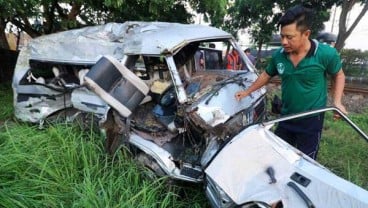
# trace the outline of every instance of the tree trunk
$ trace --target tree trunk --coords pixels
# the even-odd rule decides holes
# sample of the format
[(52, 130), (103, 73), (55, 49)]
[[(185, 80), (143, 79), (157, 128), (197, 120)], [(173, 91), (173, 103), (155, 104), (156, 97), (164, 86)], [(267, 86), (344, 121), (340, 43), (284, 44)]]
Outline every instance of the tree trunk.
[(68, 20), (76, 20), (76, 17), (80, 14), (81, 10), (81, 5), (80, 5), (76, 3), (72, 3), (72, 8), (69, 13), (68, 16)]
[(5, 23), (4, 19), (0, 18), (0, 48), (7, 49), (8, 51), (9, 47), (9, 42), (8, 44), (7, 38), (5, 33), (6, 21)]
[(365, 2), (363, 7), (357, 18), (355, 19), (353, 23), (348, 30), (346, 26), (347, 24), (347, 17), (352, 8), (357, 2), (354, 0), (344, 0), (342, 4), (342, 10), (340, 15), (339, 24), (339, 31), (335, 48), (339, 51), (344, 47), (346, 39), (348, 38), (359, 22), (368, 10), (368, 3), (366, 2)]
[(12, 19), (12, 21), (11, 21), (13, 25), (14, 25), (22, 31), (26, 33), (31, 37), (33, 38), (37, 37), (41, 35), (40, 33), (34, 30), (30, 24), (24, 24), (21, 22), (25, 22), (29, 21), (27, 19), (25, 20), (23, 19), (20, 21), (16, 19)]

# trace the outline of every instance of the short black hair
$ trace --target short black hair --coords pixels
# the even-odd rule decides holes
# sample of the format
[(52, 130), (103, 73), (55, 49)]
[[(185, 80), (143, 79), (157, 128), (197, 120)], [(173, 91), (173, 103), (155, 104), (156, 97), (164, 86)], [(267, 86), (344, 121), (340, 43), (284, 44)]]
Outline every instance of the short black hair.
[(250, 54), (251, 50), (250, 48), (247, 48), (243, 51), (245, 52), (249, 52)]
[(213, 43), (209, 43), (209, 48), (216, 48), (216, 45)]
[(301, 5), (297, 5), (287, 10), (283, 16), (280, 19), (277, 26), (281, 26), (281, 28), (287, 25), (294, 23), (296, 23), (297, 28), (302, 31), (307, 31), (305, 30), (311, 29), (311, 27), (313, 20), (314, 13), (312, 9), (305, 7)]

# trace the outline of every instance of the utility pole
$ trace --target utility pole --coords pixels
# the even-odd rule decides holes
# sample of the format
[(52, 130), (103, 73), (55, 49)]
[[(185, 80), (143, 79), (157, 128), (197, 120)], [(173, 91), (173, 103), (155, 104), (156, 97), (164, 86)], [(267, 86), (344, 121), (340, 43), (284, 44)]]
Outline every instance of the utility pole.
[(335, 21), (336, 13), (337, 5), (335, 5), (334, 8), (333, 16), (331, 28), (331, 33), (333, 33)]

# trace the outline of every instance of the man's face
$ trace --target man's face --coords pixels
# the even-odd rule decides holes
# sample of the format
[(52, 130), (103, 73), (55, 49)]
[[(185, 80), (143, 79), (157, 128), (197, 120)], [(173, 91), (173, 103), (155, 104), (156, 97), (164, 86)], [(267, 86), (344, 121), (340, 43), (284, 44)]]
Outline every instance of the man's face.
[(285, 51), (285, 52), (290, 53), (295, 52), (299, 52), (303, 47), (309, 40), (310, 30), (302, 31), (298, 30), (296, 24), (297, 23), (292, 23), (281, 28), (281, 43)]

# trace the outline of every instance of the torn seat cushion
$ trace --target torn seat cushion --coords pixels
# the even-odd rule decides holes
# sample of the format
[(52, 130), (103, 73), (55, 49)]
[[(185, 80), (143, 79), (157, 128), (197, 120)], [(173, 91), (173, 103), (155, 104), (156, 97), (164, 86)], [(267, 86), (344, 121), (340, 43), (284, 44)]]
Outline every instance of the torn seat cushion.
[(137, 76), (117, 60), (113, 57), (109, 56), (103, 56), (91, 69), (84, 78), (84, 80), (89, 89), (96, 93), (100, 97), (113, 108), (119, 112), (122, 116), (126, 117), (130, 116), (132, 112), (141, 102), (145, 98), (148, 93), (149, 89), (147, 85)]

